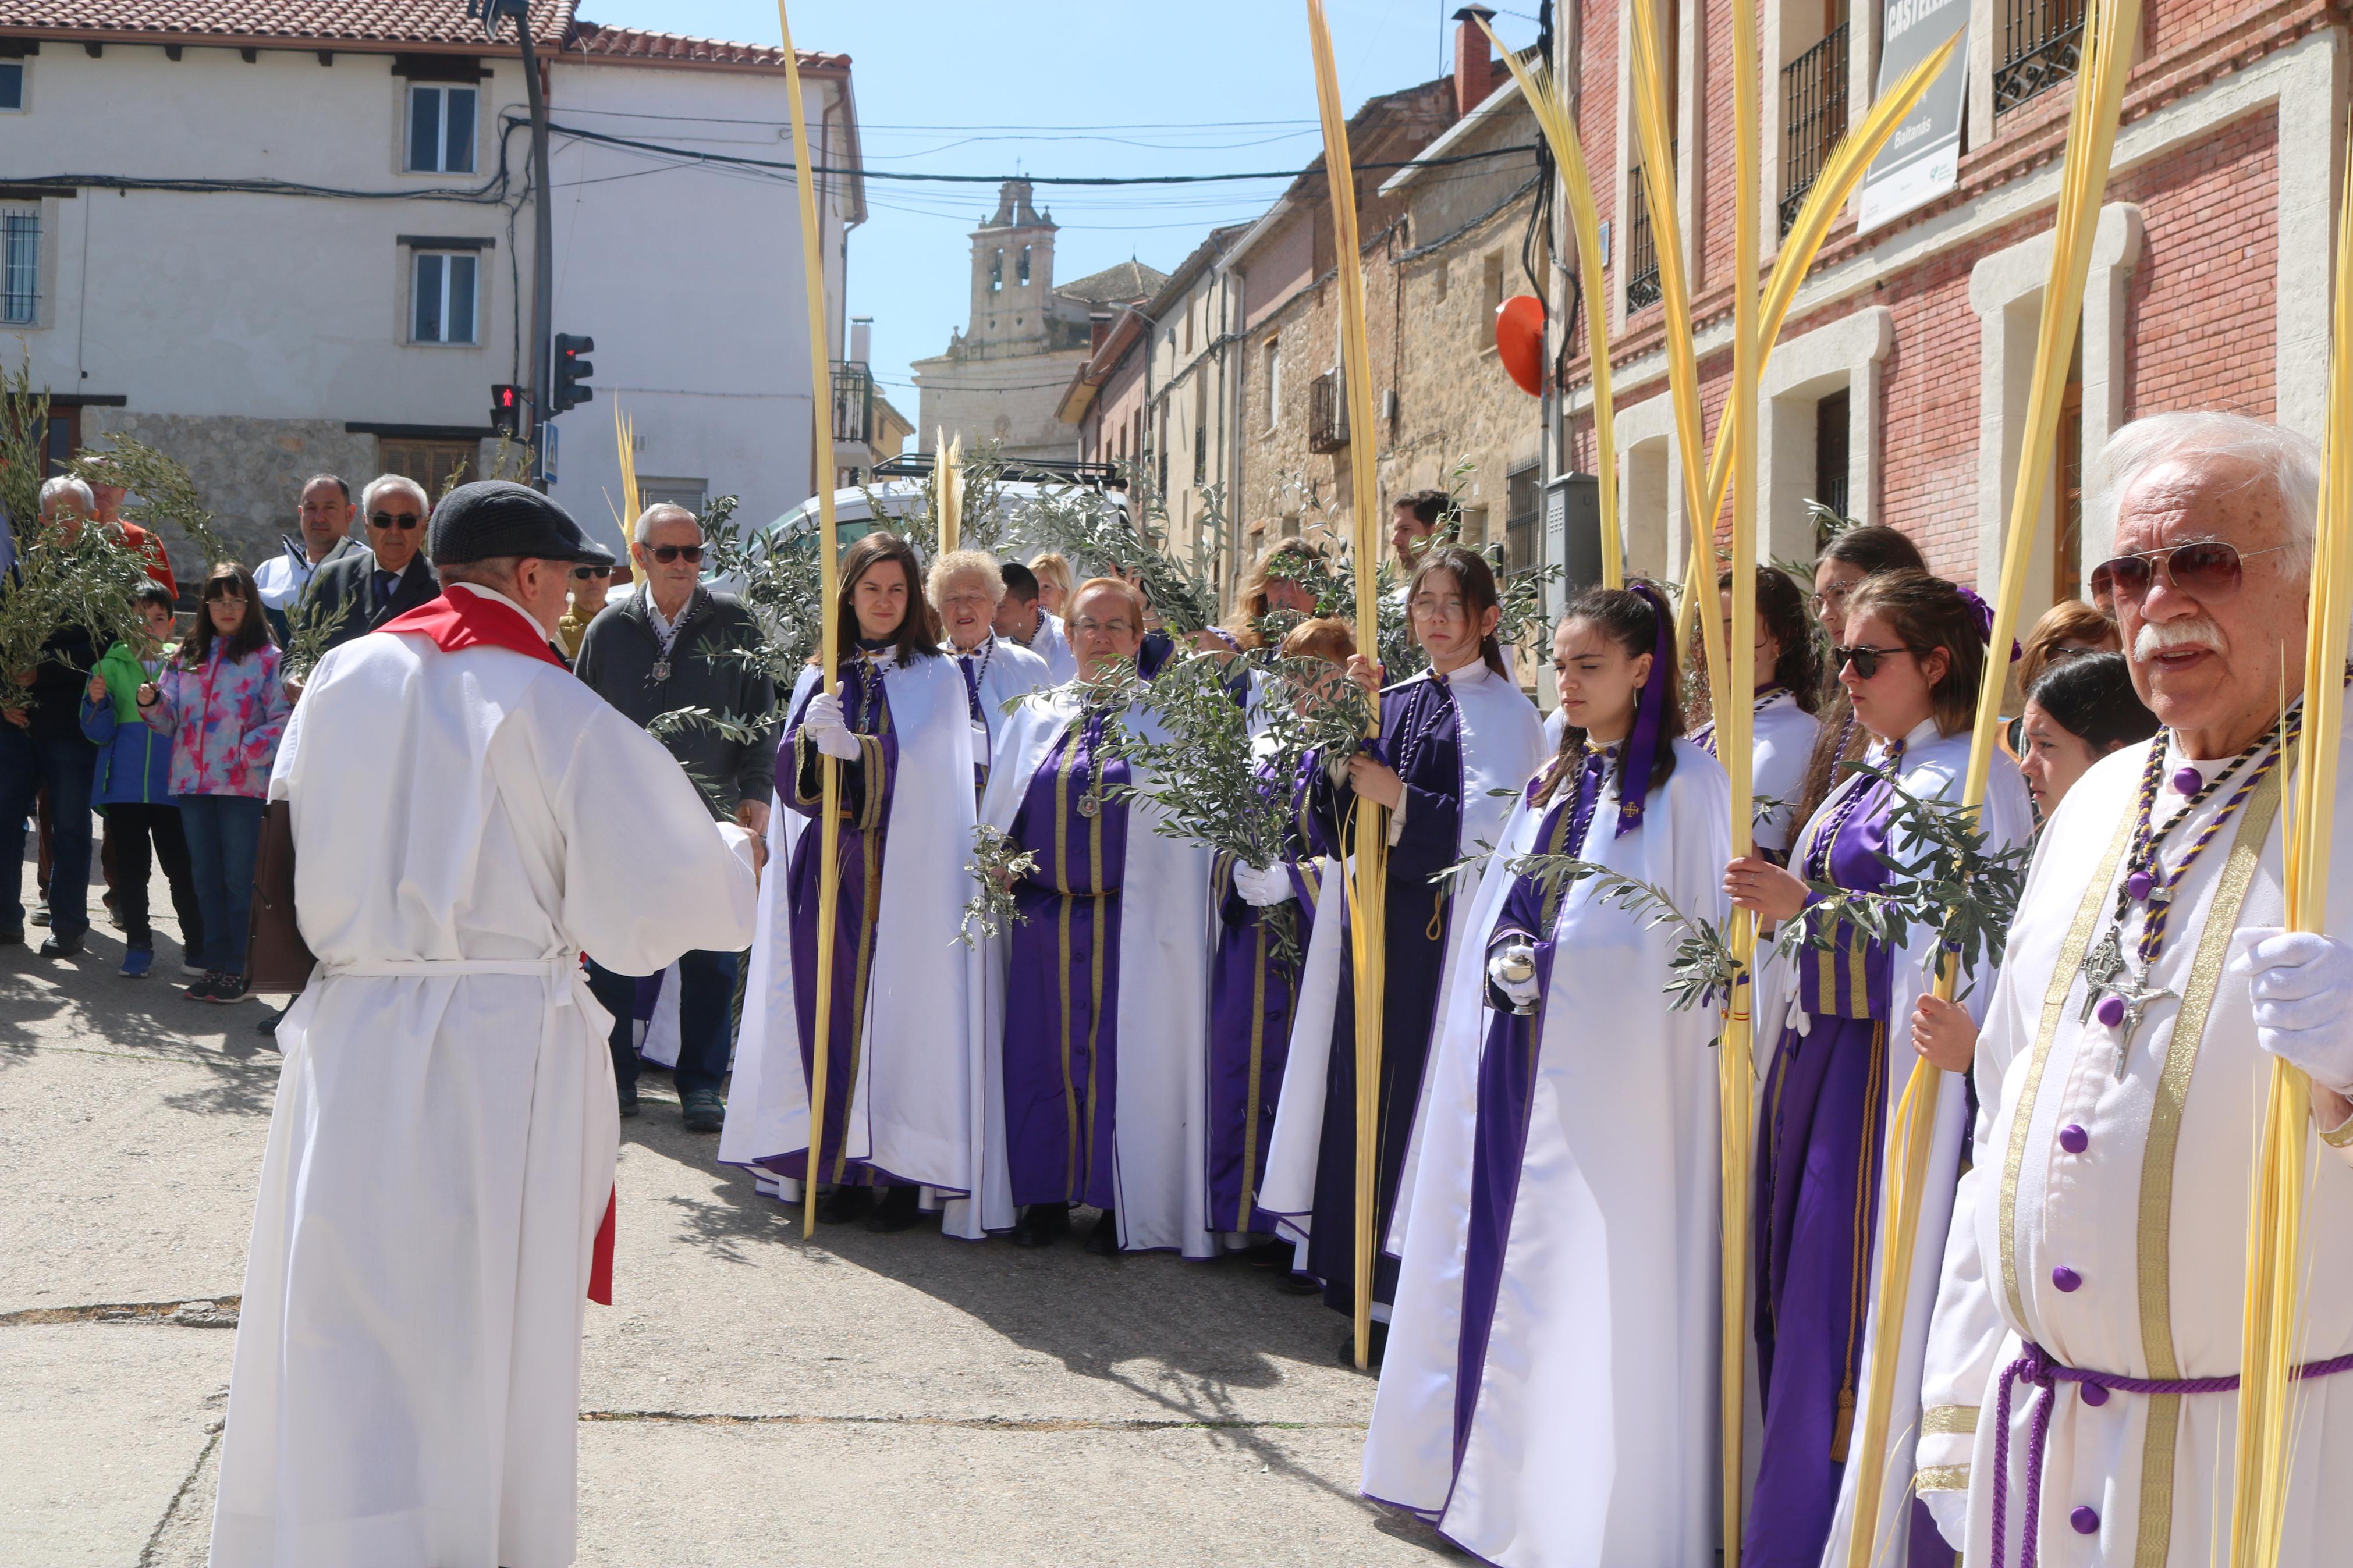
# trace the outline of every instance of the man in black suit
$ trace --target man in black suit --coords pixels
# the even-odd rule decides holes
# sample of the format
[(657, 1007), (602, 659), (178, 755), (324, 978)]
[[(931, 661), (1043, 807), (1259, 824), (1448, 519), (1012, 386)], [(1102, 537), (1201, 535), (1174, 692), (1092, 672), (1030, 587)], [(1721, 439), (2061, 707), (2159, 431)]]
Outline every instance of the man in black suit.
[(381, 475), (365, 486), (361, 501), (367, 544), (321, 565), (302, 600), (296, 623), (322, 617), (332, 627), (325, 645), (331, 650), (440, 595), (437, 579), (421, 546), (431, 507), (421, 484), (403, 475)]

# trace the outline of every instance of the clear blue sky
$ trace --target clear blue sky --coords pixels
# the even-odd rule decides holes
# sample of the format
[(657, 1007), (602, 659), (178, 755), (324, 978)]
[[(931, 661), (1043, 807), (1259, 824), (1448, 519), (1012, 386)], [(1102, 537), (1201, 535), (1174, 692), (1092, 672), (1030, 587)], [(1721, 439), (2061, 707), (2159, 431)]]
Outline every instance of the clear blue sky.
[[(849, 54), (869, 170), (1093, 175), (1298, 169), (1321, 148), (1303, 0), (794, 0), (790, 10), (798, 47)], [(849, 310), (875, 318), (873, 363), (893, 402), (913, 419), (917, 414), (908, 363), (941, 352), (968, 314), (968, 233), (996, 204), (993, 185), (927, 186), (869, 180), (869, 221), (849, 240)], [(1211, 227), (1261, 213), (1283, 186), (1281, 180), (1198, 187), (1039, 188), (1036, 198), (1060, 224), (1055, 275), (1072, 279), (1133, 256), (1164, 271), (1173, 268)], [(1351, 111), (1366, 99), (1451, 71), (1452, 13), (1464, 0), (1326, 0), (1345, 100)], [(582, 0), (583, 20), (773, 45), (780, 38), (774, 0)], [(1512, 47), (1534, 40), (1535, 0), (1495, 5), (1497, 33)]]

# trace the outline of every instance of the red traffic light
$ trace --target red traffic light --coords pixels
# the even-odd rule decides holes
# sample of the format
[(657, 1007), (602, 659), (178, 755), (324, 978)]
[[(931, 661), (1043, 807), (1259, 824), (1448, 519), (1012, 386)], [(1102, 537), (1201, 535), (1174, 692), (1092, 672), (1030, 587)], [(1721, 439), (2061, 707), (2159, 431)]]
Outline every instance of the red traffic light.
[(520, 434), (524, 399), (523, 389), (516, 384), (495, 384), (493, 389), (492, 426), (500, 434), (512, 437)]

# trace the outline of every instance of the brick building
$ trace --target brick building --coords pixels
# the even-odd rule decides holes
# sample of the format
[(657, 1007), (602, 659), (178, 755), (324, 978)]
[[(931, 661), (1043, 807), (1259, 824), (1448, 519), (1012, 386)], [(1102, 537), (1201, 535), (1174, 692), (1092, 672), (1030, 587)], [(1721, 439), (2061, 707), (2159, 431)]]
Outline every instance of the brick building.
[[(2221, 406), (2318, 434), (2325, 388), (2336, 141), (2347, 104), (2343, 14), (2321, 4), (2148, 0), (2097, 237), (2026, 616), (2079, 592), (2085, 571), (2107, 553), (2113, 523), (2083, 509), (2082, 464), (2126, 419), (2175, 407)], [(1968, 582), (1996, 576), (2020, 448), (2082, 18), (2080, 0), (1972, 0), (1966, 127), (1956, 184), (1946, 195), (1864, 236), (1842, 217), (1805, 284), (1767, 367), (1760, 416), (1760, 544), (1776, 556), (1810, 554), (1809, 497), (1914, 534), (1936, 569)], [(1642, 195), (1636, 177), (1623, 50), (1635, 0), (1586, 6), (1557, 40), (1609, 238), (1611, 347), (1628, 559), (1638, 571), (1676, 571), (1688, 540)], [(1672, 47), (1677, 181), (1710, 428), (1731, 376), (1729, 277), (1733, 197), (1729, 21), (1721, 11), (1657, 0)], [(1776, 208), (1791, 209), (1825, 148), (1867, 106), (1877, 74), (1883, 9), (1823, 0), (1763, 0), (1759, 41), (1767, 60), (1763, 265), (1779, 242)], [(1567, 354), (1553, 467), (1591, 468), (1590, 377), (1581, 334)]]

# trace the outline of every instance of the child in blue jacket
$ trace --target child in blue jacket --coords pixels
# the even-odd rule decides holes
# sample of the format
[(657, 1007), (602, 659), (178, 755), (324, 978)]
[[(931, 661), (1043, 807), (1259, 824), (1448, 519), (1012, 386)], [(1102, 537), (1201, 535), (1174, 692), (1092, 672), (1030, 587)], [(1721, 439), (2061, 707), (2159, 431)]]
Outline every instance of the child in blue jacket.
[(125, 933), (127, 950), (121, 972), (125, 977), (143, 977), (152, 970), (153, 939), (149, 917), (150, 849), (162, 865), (181, 925), (184, 953), (204, 952), (201, 921), (179, 809), (167, 786), (174, 740), (140, 721), (135, 694), (162, 667), (174, 626), (174, 599), (160, 584), (150, 583), (137, 595), (146, 628), (136, 647), (117, 642), (97, 661), (80, 710), (82, 733), (100, 747), (91, 800), (106, 819), (105, 844), (116, 868), (115, 914)]

